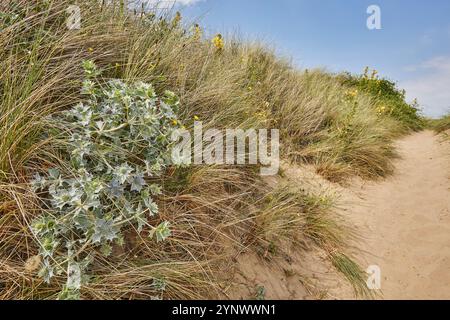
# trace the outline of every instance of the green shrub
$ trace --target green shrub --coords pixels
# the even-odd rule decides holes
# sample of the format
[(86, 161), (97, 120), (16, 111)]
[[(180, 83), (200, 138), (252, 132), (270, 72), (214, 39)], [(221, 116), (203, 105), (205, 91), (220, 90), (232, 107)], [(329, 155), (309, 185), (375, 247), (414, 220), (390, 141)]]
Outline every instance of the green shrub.
[(398, 120), (407, 130), (419, 130), (423, 128), (424, 124), (423, 118), (420, 116), (418, 104), (416, 100), (411, 104), (408, 104), (405, 100), (405, 90), (399, 90), (394, 82), (384, 78), (379, 78), (376, 70), (373, 70), (369, 76), (369, 68), (366, 68), (364, 74), (360, 75), (353, 75), (349, 73), (345, 73), (338, 76), (338, 79), (342, 82), (355, 88), (360, 91), (370, 95), (375, 100), (377, 107), (376, 112), (381, 116), (388, 116)]

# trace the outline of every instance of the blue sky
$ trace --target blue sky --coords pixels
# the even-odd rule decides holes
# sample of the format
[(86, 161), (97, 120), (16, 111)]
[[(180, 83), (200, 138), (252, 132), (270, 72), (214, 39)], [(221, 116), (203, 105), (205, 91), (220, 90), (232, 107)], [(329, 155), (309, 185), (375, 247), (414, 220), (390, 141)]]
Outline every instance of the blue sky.
[[(225, 34), (230, 33), (237, 33), (246, 38), (262, 40), (277, 50), (280, 55), (290, 57), (297, 66), (305, 68), (323, 67), (331, 71), (341, 71), (362, 72), (365, 66), (376, 68), (380, 74), (398, 82), (400, 86), (406, 89), (410, 100), (417, 97), (427, 115), (438, 116), (450, 110), (450, 1), (446, 0), (313, 0), (181, 0), (184, 4), (181, 10), (185, 18), (198, 22), (211, 34), (218, 32)], [(377, 4), (381, 10), (382, 30), (369, 30), (366, 25), (368, 5)]]

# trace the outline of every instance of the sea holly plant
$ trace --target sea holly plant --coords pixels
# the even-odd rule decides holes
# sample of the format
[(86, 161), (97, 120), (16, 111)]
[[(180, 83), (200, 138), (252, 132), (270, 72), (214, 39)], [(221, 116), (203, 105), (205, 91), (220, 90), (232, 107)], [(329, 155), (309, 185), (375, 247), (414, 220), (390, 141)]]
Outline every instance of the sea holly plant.
[(159, 242), (163, 241), (171, 235), (170, 224), (166, 220), (154, 226), (149, 223), (149, 218), (158, 216), (158, 207), (153, 198), (162, 192), (160, 186), (152, 183), (170, 162), (172, 132), (180, 126), (177, 116), (179, 101), (174, 93), (167, 91), (159, 98), (152, 85), (140, 82), (128, 84), (116, 79), (100, 84), (97, 80), (100, 73), (93, 61), (85, 61), (83, 65), (86, 77), (82, 89), (85, 99), (71, 109), (52, 116), (49, 120), (52, 126), (56, 128), (55, 138), (59, 143), (66, 165), (60, 169), (52, 168), (45, 174), (36, 173), (30, 184), (42, 200), (43, 214), (32, 222), (32, 230), (39, 244), (42, 267), (38, 274), (49, 284), (55, 275), (67, 274), (67, 282), (60, 294), (61, 299), (71, 299), (79, 297), (79, 290), (83, 282), (87, 280), (86, 271), (97, 254), (110, 255), (114, 244), (121, 245), (124, 240), (121, 231), (132, 224), (138, 232), (148, 230), (148, 236)]

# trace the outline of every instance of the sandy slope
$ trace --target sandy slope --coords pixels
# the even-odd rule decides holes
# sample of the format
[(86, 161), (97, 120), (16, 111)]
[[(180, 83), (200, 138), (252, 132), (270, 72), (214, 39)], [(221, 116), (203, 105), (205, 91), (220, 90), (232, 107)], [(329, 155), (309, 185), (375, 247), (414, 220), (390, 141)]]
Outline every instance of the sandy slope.
[[(444, 143), (430, 131), (424, 131), (406, 137), (398, 142), (397, 149), (401, 157), (395, 162), (396, 170), (394, 175), (383, 180), (370, 182), (354, 179), (345, 187), (331, 183), (321, 178), (310, 168), (294, 166), (288, 166), (284, 169), (289, 180), (296, 181), (301, 180), (304, 187), (308, 186), (313, 190), (327, 190), (336, 196), (340, 195), (339, 213), (349, 225), (354, 225), (361, 238), (355, 245), (358, 249), (354, 253), (363, 268), (377, 264), (381, 269), (381, 291), (378, 297), (386, 299), (450, 299), (450, 142)], [(355, 299), (354, 292), (349, 284), (330, 264), (320, 250), (306, 252), (286, 246), (284, 256), (265, 261), (252, 252), (240, 256), (236, 270), (236, 283), (230, 287), (228, 298), (240, 299), (254, 297), (255, 286), (259, 285), (266, 288), (266, 299)]]
[(429, 130), (406, 137), (398, 142), (398, 151), (402, 157), (396, 163), (396, 172), (392, 177), (380, 182), (356, 182), (351, 188), (351, 193), (345, 197), (348, 204), (345, 215), (356, 224), (364, 239), (359, 245), (366, 253), (364, 258), (366, 265), (378, 265), (381, 269), (381, 285), (383, 297), (387, 299), (450, 299), (450, 150), (448, 142), (444, 143)]

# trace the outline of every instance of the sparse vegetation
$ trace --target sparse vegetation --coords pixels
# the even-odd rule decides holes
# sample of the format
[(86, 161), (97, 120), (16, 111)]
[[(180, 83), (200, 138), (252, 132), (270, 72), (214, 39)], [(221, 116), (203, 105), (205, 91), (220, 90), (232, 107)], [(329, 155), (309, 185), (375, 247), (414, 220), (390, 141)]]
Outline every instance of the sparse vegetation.
[(376, 70), (371, 70), (367, 66), (363, 74), (355, 76), (350, 74), (343, 74), (338, 77), (342, 80), (341, 81), (354, 87), (358, 90), (368, 94), (376, 101), (374, 101), (377, 113), (380, 117), (387, 116), (391, 117), (397, 120), (400, 126), (399, 130), (419, 130), (423, 128), (425, 123), (424, 119), (420, 114), (419, 106), (417, 100), (414, 100), (412, 104), (408, 104), (405, 100), (405, 96), (406, 92), (397, 88), (395, 83), (387, 79), (380, 78)]
[(437, 133), (443, 134), (447, 136), (449, 135), (448, 131), (450, 130), (450, 113), (449, 115), (443, 116), (443, 117), (439, 119), (435, 119), (429, 120), (429, 126)]
[(352, 285), (357, 295), (369, 297), (374, 297), (374, 291), (369, 290), (366, 283), (367, 275), (365, 271), (356, 263), (352, 259), (346, 255), (341, 253), (331, 254), (331, 259), (333, 264), (337, 270), (343, 274)]
[[(302, 180), (286, 186), (281, 175), (275, 187), (259, 177), (253, 167), (217, 166), (163, 167), (160, 160), (170, 148), (166, 140), (170, 126), (191, 128), (194, 120), (201, 120), (206, 128), (280, 128), (283, 159), (296, 165), (312, 164), (320, 174), (332, 181), (341, 181), (353, 175), (369, 178), (385, 176), (392, 170), (391, 160), (395, 154), (391, 141), (398, 135), (423, 127), (416, 106), (409, 106), (392, 82), (359, 76), (333, 75), (320, 70), (298, 71), (260, 44), (242, 42), (219, 35), (207, 37), (198, 25), (184, 25), (180, 14), (157, 17), (153, 12), (129, 12), (119, 5), (107, 5), (95, 0), (78, 1), (83, 14), (81, 30), (68, 30), (65, 22), (68, 0), (2, 1), (0, 5), (0, 255), (0, 299), (129, 299), (183, 299), (216, 298), (222, 296), (229, 281), (226, 271), (231, 258), (244, 249), (262, 245), (275, 254), (280, 240), (294, 244), (313, 243), (326, 251), (330, 260), (355, 286), (357, 293), (366, 294), (361, 284), (361, 273), (346, 251), (351, 237), (344, 223), (333, 215), (332, 199), (322, 194), (302, 191)], [(82, 208), (97, 219), (80, 231), (75, 225), (61, 231), (64, 237), (54, 238), (56, 228), (64, 217), (74, 223), (73, 210), (77, 199), (87, 200), (87, 194), (61, 194), (69, 185), (92, 188), (94, 204)], [(162, 113), (143, 116), (143, 110), (131, 110), (126, 102), (158, 98), (169, 107)], [(124, 117), (115, 118), (105, 109), (115, 98)], [(109, 184), (120, 192), (121, 200), (115, 200), (99, 189)], [(73, 282), (74, 268), (70, 261), (76, 261), (88, 277)], [(126, 221), (127, 203), (133, 204), (130, 219), (140, 213), (137, 223), (120, 223), (120, 217)], [(79, 241), (72, 256), (68, 258), (64, 240)], [(97, 235), (101, 246), (91, 246), (90, 240)], [(113, 229), (112, 221), (121, 225), (119, 237)], [(166, 129), (156, 133), (151, 130), (156, 124)], [(86, 138), (84, 126), (95, 134)], [(129, 116), (140, 123), (133, 129)], [(257, 290), (257, 297), (264, 297), (267, 291)], [(146, 137), (153, 142), (150, 147), (143, 144)], [(152, 172), (151, 178), (137, 170)], [(88, 180), (79, 170), (87, 169)]]

